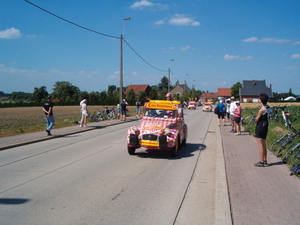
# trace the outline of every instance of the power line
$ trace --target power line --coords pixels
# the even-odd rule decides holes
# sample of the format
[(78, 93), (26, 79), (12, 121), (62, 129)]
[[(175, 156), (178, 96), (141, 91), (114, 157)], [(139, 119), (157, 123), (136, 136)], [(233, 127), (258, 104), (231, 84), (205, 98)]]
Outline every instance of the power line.
[(179, 81), (175, 75), (173, 73), (171, 69), (170, 71), (171, 73), (175, 79), (179, 82)]
[(81, 28), (87, 30), (91, 32), (105, 36), (113, 38), (120, 39), (120, 38), (115, 36), (109, 35), (102, 33), (96, 31), (85, 27), (70, 21), (59, 16), (43, 8), (42, 8), (27, 0), (23, 0), (26, 2), (43, 11), (64, 21)]
[[(73, 25), (81, 28), (94, 33), (105, 36), (113, 38), (120, 39), (120, 37), (116, 37), (116, 36), (109, 35), (102, 33), (99, 32), (85, 27), (70, 21), (47, 10), (27, 0), (24, 0), (24, 1), (41, 10), (64, 21), (69, 23)], [(137, 56), (141, 59), (147, 64), (153, 68), (159, 71), (163, 72), (167, 72), (169, 70), (162, 70), (155, 67), (149, 63), (139, 54), (135, 51), (125, 39), (123, 39), (124, 41)], [(176, 77), (175, 78), (178, 80)]]
[(124, 39), (124, 41), (130, 48), (136, 55), (137, 53), (137, 56), (141, 59), (147, 64), (153, 68), (159, 71), (163, 72), (167, 72), (169, 70), (162, 70), (155, 67), (149, 63), (141, 56), (132, 48), (128, 42)]

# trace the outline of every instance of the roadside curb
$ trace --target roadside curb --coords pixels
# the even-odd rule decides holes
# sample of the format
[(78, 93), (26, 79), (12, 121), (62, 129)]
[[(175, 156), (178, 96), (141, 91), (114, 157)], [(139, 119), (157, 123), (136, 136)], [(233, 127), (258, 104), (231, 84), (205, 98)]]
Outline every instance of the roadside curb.
[(215, 213), (215, 224), (228, 225), (233, 225), (232, 221), (230, 204), (229, 197), (227, 178), (225, 163), (224, 155), (223, 150), (221, 132), (220, 134), (220, 129), (217, 123), (216, 124), (216, 133), (217, 141), (216, 146), (217, 144), (216, 153), (216, 186)]
[(6, 138), (11, 138), (11, 143), (0, 146), (0, 151), (12, 148), (21, 146), (40, 142), (52, 139), (66, 136), (84, 132), (93, 130), (97, 129), (101, 129), (106, 127), (115, 125), (128, 122), (139, 120), (138, 118), (133, 117), (131, 118), (127, 118), (127, 120), (125, 121), (116, 120), (106, 121), (102, 121), (104, 122), (101, 126), (101, 122), (99, 123), (89, 123), (89, 126), (83, 129), (79, 129), (75, 126), (71, 126), (62, 128), (53, 129), (57, 135), (49, 136), (42, 136), (39, 134), (43, 133), (44, 135), (44, 131), (32, 133), (24, 134), (23, 133), (23, 136), (28, 135), (28, 137), (26, 138), (20, 138), (21, 135), (20, 135), (9, 137)]

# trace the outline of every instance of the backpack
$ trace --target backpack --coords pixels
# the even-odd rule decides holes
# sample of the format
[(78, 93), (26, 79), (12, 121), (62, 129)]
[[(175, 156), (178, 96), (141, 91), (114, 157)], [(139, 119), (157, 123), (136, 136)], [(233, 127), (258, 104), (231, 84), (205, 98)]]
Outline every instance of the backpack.
[(217, 105), (214, 110), (214, 113), (217, 114), (219, 113), (219, 109), (218, 105)]

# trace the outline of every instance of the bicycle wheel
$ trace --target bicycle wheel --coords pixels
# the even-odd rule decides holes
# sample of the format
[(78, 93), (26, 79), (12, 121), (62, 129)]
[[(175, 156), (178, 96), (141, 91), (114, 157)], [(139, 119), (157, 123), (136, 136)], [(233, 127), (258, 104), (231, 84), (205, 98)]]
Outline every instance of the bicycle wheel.
[(291, 157), (292, 159), (294, 155), (295, 158), (296, 156), (300, 150), (300, 143), (298, 143), (289, 150), (287, 152), (282, 159), (283, 164), (284, 163), (288, 163), (287, 162)]
[(289, 134), (288, 132), (287, 134), (283, 135), (280, 137), (275, 141), (274, 141), (269, 150), (271, 151), (275, 151), (274, 152), (278, 150), (281, 145)]
[(279, 150), (278, 151), (276, 155), (277, 157), (281, 157), (284, 153), (286, 149), (290, 148), (293, 142), (294, 142), (294, 138), (291, 138), (289, 135), (281, 145)]

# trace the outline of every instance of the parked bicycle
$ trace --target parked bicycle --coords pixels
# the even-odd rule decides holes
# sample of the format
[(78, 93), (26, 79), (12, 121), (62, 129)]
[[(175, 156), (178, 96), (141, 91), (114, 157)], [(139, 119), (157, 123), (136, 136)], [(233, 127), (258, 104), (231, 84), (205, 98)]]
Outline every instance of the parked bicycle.
[(286, 106), (283, 107), (279, 107), (282, 111), (283, 122), (285, 126), (289, 126), (291, 123), (291, 118), (290, 120), (291, 114), (287, 111), (285, 109), (289, 108)]
[(279, 106), (275, 106), (271, 108), (271, 112), (269, 120), (270, 119), (271, 120), (276, 120), (274, 121), (279, 122), (278, 110)]
[(248, 122), (246, 122), (242, 116), (241, 120), (242, 124), (246, 125), (250, 125), (250, 124), (255, 122), (256, 116), (254, 113), (251, 113), (251, 117), (252, 116)]
[(274, 141), (270, 148), (270, 151), (278, 152), (276, 154), (278, 157), (282, 155), (281, 152), (288, 147), (294, 142), (295, 138), (299, 136), (300, 134), (300, 132), (295, 129), (291, 124), (289, 124), (289, 128), (293, 131), (288, 133), (287, 133), (278, 138), (276, 141)]
[(294, 156), (296, 158), (300, 158), (300, 143), (298, 143), (294, 146), (289, 150), (288, 150), (282, 159), (283, 164), (284, 163), (287, 163), (287, 161), (292, 158), (294, 158), (291, 156)]

